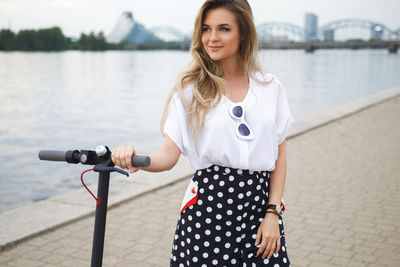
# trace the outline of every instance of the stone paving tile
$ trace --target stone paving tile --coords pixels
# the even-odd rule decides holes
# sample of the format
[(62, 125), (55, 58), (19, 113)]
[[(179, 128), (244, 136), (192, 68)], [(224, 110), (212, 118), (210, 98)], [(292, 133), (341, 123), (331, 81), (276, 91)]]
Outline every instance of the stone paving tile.
[[(396, 266), (400, 260), (400, 181), (397, 167), (400, 156), (400, 96), (296, 137), (288, 139), (287, 144), (288, 171), (284, 198), (288, 206), (283, 219), (285, 227), (288, 255), (293, 266)], [(119, 205), (108, 212), (103, 266), (168, 266), (172, 243), (181, 200), (190, 179), (186, 179)], [(0, 253), (0, 266), (90, 266), (94, 217), (89, 217), (75, 222), (19, 244)]]
[(41, 266), (43, 265), (41, 261), (33, 260), (34, 259), (29, 259), (21, 257), (19, 258), (17, 258), (12, 261), (8, 262), (7, 263), (8, 266), (21, 267), (19, 266), (34, 267)]

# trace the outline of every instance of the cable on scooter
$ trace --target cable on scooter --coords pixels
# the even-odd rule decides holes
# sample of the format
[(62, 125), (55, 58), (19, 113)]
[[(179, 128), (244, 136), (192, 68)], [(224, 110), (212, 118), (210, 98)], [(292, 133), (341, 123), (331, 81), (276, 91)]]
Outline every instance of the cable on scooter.
[(96, 201), (96, 206), (100, 206), (101, 204), (101, 199), (95, 196), (85, 184), (83, 180), (83, 176), (86, 172), (93, 171), (93, 169), (87, 169), (89, 170), (84, 170), (86, 171), (82, 172), (81, 177), (81, 181), (86, 190), (89, 192)]

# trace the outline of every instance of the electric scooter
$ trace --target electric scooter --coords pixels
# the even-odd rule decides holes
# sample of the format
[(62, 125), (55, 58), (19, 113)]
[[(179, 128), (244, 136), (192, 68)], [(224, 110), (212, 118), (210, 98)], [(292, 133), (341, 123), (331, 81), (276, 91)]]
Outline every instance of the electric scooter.
[[(87, 150), (71, 150), (67, 151), (43, 150), (39, 152), (39, 160), (58, 161), (62, 161), (73, 164), (81, 163), (87, 165), (94, 165), (93, 171), (99, 172), (98, 188), (97, 197), (94, 196), (86, 186), (83, 181), (83, 175), (86, 171), (82, 173), (81, 178), (83, 185), (96, 200), (96, 210), (91, 262), (91, 267), (98, 267), (102, 266), (104, 243), (105, 228), (106, 224), (107, 207), (109, 187), (110, 172), (117, 172), (129, 176), (129, 175), (126, 171), (113, 167), (115, 166), (111, 159), (111, 152), (107, 146), (98, 146), (95, 151)], [(132, 167), (148, 167), (150, 164), (150, 158), (147, 156), (140, 156), (132, 155)]]

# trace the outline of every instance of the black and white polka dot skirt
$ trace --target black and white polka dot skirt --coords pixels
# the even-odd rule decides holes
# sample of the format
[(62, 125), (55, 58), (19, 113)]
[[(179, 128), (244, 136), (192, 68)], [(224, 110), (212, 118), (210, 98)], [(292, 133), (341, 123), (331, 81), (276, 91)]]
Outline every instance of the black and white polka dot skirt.
[(262, 266), (291, 266), (287, 255), (282, 215), (279, 219), (279, 226), (281, 234), (281, 249), (269, 259), (262, 259), (262, 255), (255, 256), (259, 246), (254, 246), (258, 228), (265, 217), (266, 206), (268, 202), (269, 182), (269, 171), (256, 172), (213, 165), (208, 168), (196, 171), (192, 179), (197, 185), (198, 189), (196, 202), (189, 205), (180, 214), (175, 232), (170, 264), (171, 267), (192, 266), (241, 266), (245, 267)]

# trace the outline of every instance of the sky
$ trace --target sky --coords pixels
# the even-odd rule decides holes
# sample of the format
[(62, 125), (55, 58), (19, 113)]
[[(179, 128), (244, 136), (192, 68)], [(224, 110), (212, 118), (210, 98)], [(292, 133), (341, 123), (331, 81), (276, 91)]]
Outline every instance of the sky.
[[(148, 28), (163, 25), (171, 26), (185, 33), (190, 33), (193, 28), (194, 20), (199, 9), (204, 0), (75, 0), (0, 0), (0, 29), (9, 28), (15, 32), (21, 29), (34, 29), (60, 26), (66, 36), (77, 37), (82, 33), (97, 32), (102, 31), (107, 35), (112, 31), (119, 16), (125, 11), (133, 12), (134, 19)], [(252, 8), (256, 25), (267, 22), (288, 22), (303, 27), (305, 13), (310, 12), (318, 15), (318, 22), (320, 26), (338, 19), (353, 18), (365, 19), (381, 23), (393, 30), (400, 29), (400, 17), (397, 13), (400, 9), (400, 0), (337, 0), (333, 1), (321, 0), (248, 0)]]

